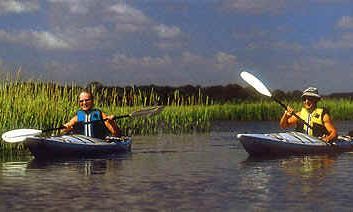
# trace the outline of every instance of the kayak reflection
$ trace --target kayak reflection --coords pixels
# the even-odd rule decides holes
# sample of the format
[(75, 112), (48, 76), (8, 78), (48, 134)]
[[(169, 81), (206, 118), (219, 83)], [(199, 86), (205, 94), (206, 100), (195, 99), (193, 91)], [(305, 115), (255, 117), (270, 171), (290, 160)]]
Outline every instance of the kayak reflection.
[(322, 176), (325, 175), (332, 166), (337, 160), (339, 154), (323, 154), (321, 155), (313, 155), (291, 156), (263, 156), (259, 157), (249, 156), (246, 160), (242, 162), (243, 165), (250, 166), (260, 166), (260, 162), (265, 164), (271, 161), (277, 163), (279, 168), (288, 175), (299, 177), (313, 177), (318, 175)]
[(129, 159), (130, 154), (126, 154), (128, 155), (123, 155), (118, 157), (110, 158), (101, 158), (89, 159), (67, 160), (42, 160), (34, 159), (27, 164), (27, 169), (35, 169), (48, 170), (48, 169), (64, 171), (64, 170), (72, 172), (72, 171), (76, 172), (80, 175), (88, 176), (91, 175), (104, 175), (115, 170), (120, 170), (124, 160)]

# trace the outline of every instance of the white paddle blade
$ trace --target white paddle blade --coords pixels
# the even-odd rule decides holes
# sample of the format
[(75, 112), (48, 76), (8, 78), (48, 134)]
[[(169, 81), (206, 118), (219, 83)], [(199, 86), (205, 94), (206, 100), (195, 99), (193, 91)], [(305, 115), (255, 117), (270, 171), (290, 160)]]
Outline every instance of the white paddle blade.
[(254, 88), (260, 93), (269, 97), (273, 96), (272, 95), (266, 86), (257, 78), (253, 75), (245, 71), (242, 71), (240, 75), (243, 80), (245, 81)]
[(17, 130), (13, 130), (3, 133), (1, 137), (5, 142), (13, 143), (22, 142), (28, 137), (39, 135), (42, 133), (42, 130), (32, 129), (15, 129)]

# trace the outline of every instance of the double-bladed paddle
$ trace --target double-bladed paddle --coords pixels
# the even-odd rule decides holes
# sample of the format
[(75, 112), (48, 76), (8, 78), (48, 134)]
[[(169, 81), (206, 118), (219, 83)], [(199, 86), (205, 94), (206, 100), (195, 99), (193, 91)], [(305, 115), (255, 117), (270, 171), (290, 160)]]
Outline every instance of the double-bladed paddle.
[[(18, 129), (9, 131), (2, 134), (2, 138), (5, 142), (14, 143), (20, 142), (24, 141), (27, 137), (36, 136), (41, 134), (47, 132), (64, 129), (66, 127), (64, 126), (59, 126), (61, 127), (42, 129), (43, 130), (35, 129)], [(155, 107), (146, 108), (132, 112), (131, 114), (116, 116), (113, 119), (129, 118), (145, 117), (155, 115), (159, 113), (163, 110), (164, 106), (153, 106)], [(84, 122), (81, 124), (88, 124), (94, 122), (94, 121), (90, 122)], [(103, 119), (103, 121), (109, 120), (107, 119)]]
[[(245, 81), (250, 85), (257, 91), (261, 94), (269, 97), (279, 104), (286, 110), (287, 110), (287, 106), (278, 99), (273, 96), (269, 90), (260, 80), (250, 73), (245, 71), (242, 71), (240, 75), (243, 80)], [(301, 121), (308, 127), (312, 129), (312, 126), (311, 126), (305, 121), (295, 113), (293, 113), (291, 114), (297, 118), (297, 119)]]

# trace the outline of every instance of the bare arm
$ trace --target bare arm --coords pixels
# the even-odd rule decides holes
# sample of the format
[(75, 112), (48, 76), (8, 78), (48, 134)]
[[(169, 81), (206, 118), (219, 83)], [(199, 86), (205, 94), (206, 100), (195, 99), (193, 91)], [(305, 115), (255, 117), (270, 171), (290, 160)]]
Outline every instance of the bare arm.
[[(293, 126), (297, 123), (298, 119), (294, 116), (293, 117), (294, 110), (292, 108), (288, 106), (287, 109), (282, 116), (280, 120), (280, 127), (283, 129), (288, 128)], [(300, 116), (300, 113), (297, 113), (298, 116)]]
[(113, 118), (115, 117), (113, 115), (109, 116), (106, 114), (102, 112), (102, 118), (104, 119), (108, 119), (104, 122), (105, 124), (105, 125), (108, 129), (112, 135), (113, 136), (121, 136), (121, 133), (119, 128)]
[(333, 139), (337, 138), (337, 131), (332, 121), (331, 117), (327, 114), (325, 114), (323, 118), (324, 125), (327, 131), (328, 131), (328, 135), (324, 136), (322, 139), (323, 141), (328, 142), (333, 140)]
[(76, 123), (78, 122), (77, 115), (73, 117), (68, 123), (64, 124), (65, 128), (61, 130), (61, 133), (67, 133), (71, 131)]

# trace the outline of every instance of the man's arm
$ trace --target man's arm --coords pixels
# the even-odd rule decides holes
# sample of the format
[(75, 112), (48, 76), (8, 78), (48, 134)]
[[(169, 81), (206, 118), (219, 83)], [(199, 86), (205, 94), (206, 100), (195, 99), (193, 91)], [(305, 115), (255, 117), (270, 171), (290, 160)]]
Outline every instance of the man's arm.
[(76, 123), (78, 122), (77, 115), (75, 116), (67, 123), (62, 126), (65, 126), (65, 128), (61, 130), (61, 133), (65, 134), (66, 133), (70, 132), (73, 128)]
[(328, 142), (334, 140), (336, 137), (337, 139), (337, 131), (332, 121), (331, 117), (327, 114), (325, 114), (323, 118), (324, 125), (327, 131), (328, 131), (328, 135), (324, 136), (322, 139), (323, 141)]
[(117, 137), (121, 136), (120, 130), (115, 121), (114, 122), (114, 117), (113, 115), (109, 116), (106, 114), (102, 112), (102, 116), (103, 120), (106, 119), (108, 119), (104, 122), (105, 124), (105, 125), (108, 129), (112, 135), (112, 136), (116, 136)]
[[(282, 116), (280, 120), (280, 127), (283, 129), (294, 126), (297, 122), (298, 120), (294, 115), (293, 117), (294, 110), (290, 107), (288, 105), (287, 109)], [(298, 116), (300, 116), (300, 113), (297, 113)]]

